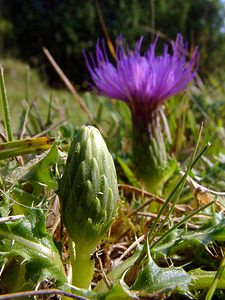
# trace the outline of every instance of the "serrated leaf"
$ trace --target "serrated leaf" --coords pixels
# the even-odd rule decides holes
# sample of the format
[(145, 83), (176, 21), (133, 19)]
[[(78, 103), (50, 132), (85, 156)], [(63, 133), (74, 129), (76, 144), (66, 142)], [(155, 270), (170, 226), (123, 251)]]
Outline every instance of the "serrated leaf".
[[(64, 270), (59, 254), (52, 240), (51, 236), (47, 233), (45, 225), (45, 217), (41, 210), (37, 209), (31, 209), (28, 214), (18, 221), (10, 222), (3, 224), (0, 223), (0, 236), (1, 240), (0, 245), (0, 253), (2, 257), (7, 258), (11, 261), (17, 257), (17, 261), (23, 261), (22, 268), (25, 266), (25, 271), (24, 280), (27, 281), (28, 279), (35, 285), (39, 283), (45, 279), (54, 280), (56, 286), (60, 287), (64, 285), (66, 281)], [(20, 270), (19, 265), (17, 267), (17, 273)], [(11, 278), (5, 275), (5, 278)]]
[(174, 267), (164, 268), (159, 267), (153, 260), (149, 255), (149, 261), (147, 265), (143, 267), (138, 276), (131, 290), (139, 290), (152, 293), (160, 291), (160, 290), (165, 291), (172, 291), (176, 290), (184, 292), (188, 291), (188, 286), (192, 278), (181, 268)]

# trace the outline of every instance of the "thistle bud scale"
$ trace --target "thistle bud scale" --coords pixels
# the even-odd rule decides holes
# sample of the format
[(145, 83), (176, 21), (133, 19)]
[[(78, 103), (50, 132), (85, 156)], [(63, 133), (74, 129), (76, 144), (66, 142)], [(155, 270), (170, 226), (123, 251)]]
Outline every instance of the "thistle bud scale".
[(95, 128), (91, 126), (83, 126), (78, 132), (73, 141), (70, 148), (64, 173), (59, 183), (59, 194), (61, 205), (61, 211), (63, 220), (71, 239), (76, 243), (86, 243), (87, 241), (95, 247), (111, 224), (115, 216), (116, 210), (116, 203), (118, 196), (117, 178), (113, 160), (99, 131)]

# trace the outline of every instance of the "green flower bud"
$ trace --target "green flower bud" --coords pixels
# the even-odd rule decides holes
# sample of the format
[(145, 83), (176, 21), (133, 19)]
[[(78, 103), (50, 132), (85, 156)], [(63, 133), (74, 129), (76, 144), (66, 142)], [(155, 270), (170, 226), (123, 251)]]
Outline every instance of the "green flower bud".
[(96, 246), (103, 236), (111, 224), (116, 214), (116, 202), (118, 198), (118, 193), (117, 178), (114, 163), (111, 155), (108, 150), (106, 145), (98, 129), (92, 126), (82, 126), (76, 135), (71, 145), (69, 152), (68, 157), (63, 175), (59, 182), (59, 194), (61, 205), (61, 212), (64, 223), (70, 237), (74, 241), (76, 245), (86, 245), (85, 250), (94, 251)]

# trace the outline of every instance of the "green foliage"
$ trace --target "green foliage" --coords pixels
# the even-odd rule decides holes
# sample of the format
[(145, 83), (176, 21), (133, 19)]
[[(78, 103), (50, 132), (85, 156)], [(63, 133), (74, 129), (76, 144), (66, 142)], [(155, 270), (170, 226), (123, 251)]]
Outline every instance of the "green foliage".
[[(3, 278), (2, 287), (7, 284), (10, 291), (19, 291), (25, 288), (27, 289), (40, 284), (44, 279), (53, 280), (56, 286), (61, 287), (65, 284), (66, 279), (62, 263), (58, 252), (50, 236), (46, 231), (44, 214), (41, 210), (36, 208), (37, 209), (31, 209), (26, 215), (22, 216), (20, 220), (12, 222), (10, 220), (0, 224), (0, 233), (1, 241), (0, 245), (1, 261), (6, 271), (10, 266), (14, 268), (14, 272), (3, 274)], [(10, 284), (16, 279), (16, 284), (14, 285)]]
[[(46, 231), (46, 217), (42, 207), (41, 200), (38, 195), (27, 193), (19, 182), (29, 181), (34, 183), (31, 189), (35, 190), (40, 183), (53, 187), (53, 178), (49, 172), (50, 165), (55, 164), (58, 158), (56, 145), (54, 144), (51, 149), (42, 160), (35, 160), (35, 164), (29, 164), (23, 169), (17, 169), (10, 178), (13, 182), (10, 188), (5, 191), (1, 190), (2, 198), (0, 201), (0, 235), (1, 239), (0, 248), (1, 258), (0, 262), (2, 273), (1, 290), (4, 290), (7, 285), (7, 292), (21, 291), (33, 288), (40, 285), (45, 280), (49, 281), (53, 285), (63, 288), (66, 282), (66, 278), (61, 259), (50, 234)], [(3, 143), (3, 148), (9, 144), (14, 147), (9, 147), (12, 158), (16, 154), (24, 154), (30, 151), (21, 151), (27, 148), (40, 147), (39, 139), (33, 139), (22, 141), (16, 141), (9, 143)], [(16, 142), (19, 150), (17, 153), (14, 153)], [(9, 175), (5, 171), (5, 175), (9, 180)], [(45, 145), (46, 139), (41, 138)], [(11, 268), (12, 272), (8, 272)]]
[(170, 267), (168, 268), (161, 268), (155, 263), (151, 257), (148, 257), (148, 263), (140, 272), (132, 288), (132, 289), (152, 293), (161, 291), (161, 293), (169, 292), (170, 290), (183, 292), (183, 293), (188, 291), (188, 286), (191, 280), (190, 276), (181, 268)]
[(126, 163), (119, 157), (117, 157), (117, 160), (125, 175), (128, 182), (133, 185), (135, 186), (139, 186), (138, 180), (137, 179), (135, 175)]
[[(222, 214), (211, 215), (210, 208), (204, 214), (209, 217), (204, 220), (198, 220), (205, 222), (197, 229), (188, 231), (188, 232), (184, 229), (179, 229), (175, 230), (169, 235), (167, 239), (158, 244), (154, 249), (154, 254), (157, 256), (165, 255), (173, 259), (175, 263), (184, 265), (187, 263), (189, 263), (188, 269), (200, 267), (203, 265), (209, 269), (207, 270), (215, 270), (217, 267), (217, 260), (213, 261), (211, 258), (212, 254), (210, 251), (211, 247), (213, 250), (213, 244), (217, 242), (225, 242), (225, 220)], [(187, 255), (183, 256), (185, 252)]]
[[(92, 300), (160, 298), (189, 299), (203, 299), (213, 283), (223, 257), (223, 251), (225, 239), (224, 194), (217, 195), (219, 191), (223, 191), (225, 174), (224, 163), (224, 89), (221, 83), (211, 76), (207, 85), (188, 89), (188, 93), (174, 97), (166, 103), (165, 112), (168, 117), (171, 138), (171, 142), (166, 140), (167, 151), (175, 160), (179, 169), (166, 184), (162, 199), (136, 187), (142, 186), (136, 177), (136, 168), (132, 161), (131, 152), (131, 125), (129, 112), (123, 103), (108, 100), (89, 93), (82, 95), (85, 102), (95, 117), (98, 126), (103, 128), (107, 144), (116, 162), (120, 185), (119, 213), (115, 220), (108, 238), (98, 245), (97, 252), (107, 276), (103, 277), (99, 261), (95, 256), (84, 255), (86, 265), (81, 262), (75, 273), (81, 275), (80, 270), (88, 265), (92, 270), (95, 261), (94, 284), (92, 289), (84, 290), (72, 287), (70, 291)], [(45, 115), (43, 107), (43, 98), (37, 97), (37, 102), (42, 107), (33, 114), (33, 119), (38, 122), (32, 126), (29, 120), (25, 130), (25, 136), (31, 136), (28, 140), (16, 140), (10, 143), (1, 143), (0, 148), (0, 230), (0, 293), (8, 293), (48, 287), (57, 287), (63, 290), (69, 277), (68, 264), (69, 258), (67, 236), (60, 226), (52, 226), (52, 216), (59, 220), (57, 209), (56, 179), (63, 169), (71, 142), (82, 121), (88, 123), (73, 104), (62, 100), (68, 96), (66, 92), (53, 91), (59, 97), (59, 102), (54, 98), (45, 100), (50, 111), (47, 117), (51, 124), (59, 120), (62, 115), (70, 118), (60, 129), (62, 138), (50, 148), (47, 137), (36, 138), (32, 136), (40, 133)], [(190, 164), (192, 153), (198, 139), (199, 125), (204, 120), (203, 132), (198, 144), (203, 146), (212, 141), (212, 145), (189, 173), (186, 184), (184, 175), (181, 182), (180, 171), (185, 171)], [(150, 232), (153, 238), (148, 259), (144, 258), (135, 276), (135, 283), (129, 286), (126, 276), (142, 252), (145, 235)], [(91, 182), (98, 177), (94, 171), (93, 153), (88, 146), (86, 150), (92, 164), (86, 173), (80, 170), (75, 182), (82, 184), (86, 175)], [(100, 217), (84, 202), (84, 194), (88, 191), (93, 196), (94, 184), (78, 191), (85, 213), (92, 212), (91, 218)], [(223, 298), (225, 289), (224, 273), (223, 271), (213, 297)], [(15, 86), (11, 86), (8, 95), (13, 91), (15, 97), (20, 77), (24, 82), (24, 72), (16, 78)], [(150, 210), (160, 208), (174, 189), (175, 193), (162, 212)], [(12, 114), (13, 120), (24, 121), (24, 117), (15, 110)], [(60, 125), (56, 124), (56, 130), (48, 134), (56, 138)], [(72, 175), (77, 172), (80, 161), (70, 170)], [(72, 202), (74, 211), (71, 215), (71, 219), (78, 213), (77, 206)], [(22, 126), (17, 126), (15, 136), (20, 135)], [(74, 245), (70, 245), (71, 260), (73, 260)], [(44, 152), (40, 156), (35, 154), (41, 146)], [(13, 158), (17, 155), (23, 155), (22, 165), (20, 160)], [(183, 185), (183, 190), (175, 189), (179, 182)], [(54, 243), (63, 254), (61, 259)], [(202, 209), (203, 205), (211, 205), (206, 209)], [(196, 188), (193, 183), (202, 184)], [(69, 194), (66, 187), (63, 194)], [(218, 200), (213, 206), (211, 200)], [(80, 144), (90, 143), (89, 139)], [(13, 97), (13, 107), (17, 105)], [(6, 73), (10, 75), (10, 67)], [(66, 265), (65, 272), (62, 264)], [(108, 175), (112, 175), (108, 169)]]
[(33, 182), (40, 183), (49, 187), (50, 188), (57, 188), (57, 181), (52, 175), (51, 170), (51, 166), (55, 165), (58, 159), (58, 151), (56, 143), (54, 143), (51, 148), (49, 152), (49, 153), (46, 154), (44, 158), (43, 158), (38, 162), (36, 162), (34, 166), (30, 167), (28, 172), (20, 179), (22, 180), (29, 181)]

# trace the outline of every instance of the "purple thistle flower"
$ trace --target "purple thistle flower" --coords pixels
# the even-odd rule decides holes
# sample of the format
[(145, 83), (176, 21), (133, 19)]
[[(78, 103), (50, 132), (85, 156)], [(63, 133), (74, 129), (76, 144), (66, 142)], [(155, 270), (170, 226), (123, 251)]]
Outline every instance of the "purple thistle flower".
[(133, 112), (141, 104), (148, 107), (152, 110), (162, 103), (168, 98), (183, 90), (193, 79), (196, 73), (199, 55), (196, 47), (189, 62), (186, 62), (186, 50), (184, 46), (182, 35), (178, 34), (175, 42), (172, 42), (172, 47), (173, 53), (169, 54), (168, 49), (168, 45), (165, 45), (163, 55), (157, 56), (155, 52), (158, 38), (151, 44), (147, 52), (143, 56), (140, 52), (143, 36), (137, 43), (133, 52), (127, 46), (127, 51), (125, 51), (122, 42), (122, 37), (119, 38), (116, 54), (116, 61), (115, 65), (109, 61), (104, 42), (103, 40), (101, 45), (99, 39), (96, 46), (96, 59), (90, 53), (90, 61), (84, 52), (84, 55), (88, 69), (95, 86), (99, 93), (105, 96), (121, 100), (127, 103)]
[(160, 194), (165, 183), (177, 167), (176, 161), (169, 158), (166, 149), (163, 133), (161, 129), (161, 123), (159, 111), (159, 106), (168, 98), (185, 89), (188, 84), (192, 81), (197, 71), (199, 57), (198, 48), (195, 49), (189, 61), (186, 60), (186, 51), (183, 40), (182, 35), (178, 34), (175, 42), (171, 42), (172, 50), (170, 54), (168, 44), (164, 46), (163, 54), (158, 56), (155, 52), (157, 44), (158, 38), (150, 46), (147, 52), (141, 55), (140, 50), (143, 38), (142, 36), (136, 44), (135, 48), (132, 52), (128, 46), (125, 51), (122, 41), (122, 36), (119, 37), (116, 53), (116, 60), (115, 64), (111, 63), (108, 58), (104, 41), (102, 43), (98, 40), (96, 47), (96, 58), (90, 53), (90, 60), (84, 52), (85, 61), (91, 77), (94, 83), (94, 87), (102, 95), (124, 101), (129, 107), (131, 111), (133, 127), (133, 157), (136, 169), (145, 186), (153, 192)]

